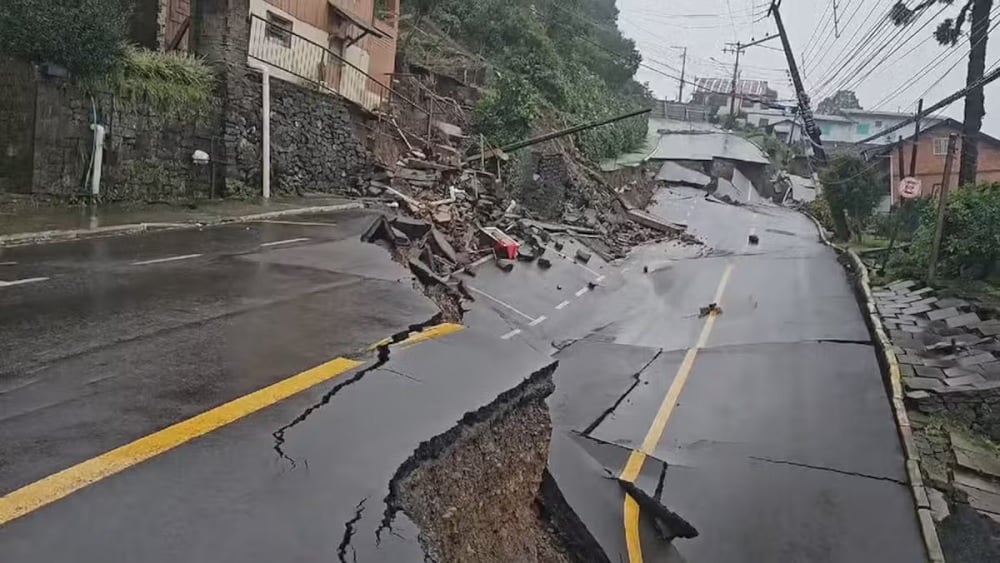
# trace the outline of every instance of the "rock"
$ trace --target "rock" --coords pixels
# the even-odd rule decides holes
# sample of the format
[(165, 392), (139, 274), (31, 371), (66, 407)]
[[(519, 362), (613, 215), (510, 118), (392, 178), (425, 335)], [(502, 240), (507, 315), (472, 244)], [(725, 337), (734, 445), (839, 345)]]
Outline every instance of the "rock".
[(749, 235), (748, 239), (748, 243), (751, 245), (758, 245), (759, 243), (759, 239), (757, 235), (753, 234), (754, 235)]
[(556, 251), (562, 251), (564, 247), (564, 243), (558, 241), (553, 244)]
[(453, 264), (458, 264), (458, 259), (454, 248), (443, 234), (437, 228), (431, 228), (429, 242), (431, 247), (437, 255), (444, 258)]
[(452, 216), (451, 212), (446, 209), (440, 209), (433, 214), (433, 219), (435, 223), (442, 224), (446, 224), (452, 222)]
[(374, 184), (370, 184), (367, 189), (367, 194), (372, 197), (377, 197), (381, 195), (384, 191), (384, 189)]
[(438, 284), (447, 285), (447, 281), (433, 271), (433, 269), (423, 262), (416, 260), (410, 260), (409, 264), (411, 271), (421, 283), (428, 285), (436, 283)]
[(525, 262), (533, 262), (537, 257), (537, 253), (533, 250), (522, 247), (518, 249), (517, 260)]
[(538, 258), (537, 263), (540, 268), (545, 269), (549, 269), (552, 265), (551, 261), (549, 259), (545, 258), (541, 257), (543, 258)]
[(588, 263), (592, 256), (591, 253), (581, 248), (576, 250), (576, 259), (581, 262)]
[(407, 235), (412, 240), (421, 238), (431, 230), (432, 226), (428, 223), (419, 219), (412, 218), (404, 216), (398, 216), (391, 221), (393, 226)]
[(498, 268), (505, 272), (511, 272), (514, 267), (514, 261), (506, 258), (496, 258), (495, 262)]

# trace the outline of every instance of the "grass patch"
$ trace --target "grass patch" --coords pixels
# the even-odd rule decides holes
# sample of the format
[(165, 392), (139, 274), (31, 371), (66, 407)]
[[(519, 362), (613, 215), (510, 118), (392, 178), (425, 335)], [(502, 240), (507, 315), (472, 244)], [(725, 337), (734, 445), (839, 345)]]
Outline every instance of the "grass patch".
[(182, 121), (202, 119), (210, 111), (214, 102), (214, 75), (208, 65), (201, 59), (184, 53), (170, 52), (159, 52), (131, 47), (126, 49), (122, 63), (102, 80), (92, 81), (86, 85), (91, 91), (106, 91), (114, 95), (116, 103), (127, 109), (134, 109), (144, 103), (165, 118)]

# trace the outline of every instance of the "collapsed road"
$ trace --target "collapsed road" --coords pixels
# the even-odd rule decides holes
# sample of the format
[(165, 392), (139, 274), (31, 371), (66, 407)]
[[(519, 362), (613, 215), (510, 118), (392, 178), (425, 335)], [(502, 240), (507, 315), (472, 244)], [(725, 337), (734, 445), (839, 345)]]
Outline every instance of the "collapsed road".
[(578, 260), (580, 244), (570, 233), (555, 233), (545, 247), (550, 267), (518, 261), (508, 273), (488, 262), (458, 277), (464, 285), (462, 325), (442, 323), (438, 305), (414, 289), (412, 273), (382, 249), (359, 240), (380, 215), (360, 211), (282, 221), (14, 249), (4, 254), (6, 277), (48, 280), (0, 289), (0, 383), (0, 551), (5, 562), (146, 560), (151, 561), (624, 561), (869, 561), (909, 563), (925, 559), (903, 459), (868, 333), (844, 273), (805, 216), (760, 202), (738, 206), (708, 200), (694, 188), (661, 189), (650, 211), (702, 238), (704, 247), (664, 241), (639, 247), (622, 261)]

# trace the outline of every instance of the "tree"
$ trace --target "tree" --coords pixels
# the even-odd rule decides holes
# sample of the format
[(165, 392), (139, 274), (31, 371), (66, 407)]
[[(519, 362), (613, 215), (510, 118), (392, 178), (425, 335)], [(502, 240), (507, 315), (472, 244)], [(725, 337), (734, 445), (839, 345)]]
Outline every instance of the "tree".
[(120, 0), (5, 0), (0, 13), (0, 53), (35, 64), (50, 63), (61, 65), (78, 78), (99, 77), (108, 73), (122, 60), (128, 35), (131, 2)]
[[(987, 42), (990, 24), (990, 13), (994, 0), (965, 0), (956, 18), (945, 18), (935, 30), (934, 37), (941, 45), (954, 46), (962, 35), (964, 25), (969, 19), (969, 40), (971, 45), (965, 86), (970, 87), (983, 78), (987, 53)], [(959, 177), (959, 185), (970, 185), (975, 183), (978, 163), (978, 140), (985, 112), (983, 86), (970, 89), (965, 99)], [(898, 0), (889, 15), (896, 26), (904, 26), (913, 23), (919, 15), (936, 3), (952, 5), (955, 0), (921, 0), (910, 9), (902, 0)]]
[(838, 90), (837, 92), (821, 101), (817, 107), (817, 113), (824, 114), (833, 114), (840, 110), (847, 109), (863, 109), (854, 91), (848, 90)]
[(823, 190), (823, 195), (829, 204), (837, 238), (847, 240), (853, 232), (859, 240), (864, 229), (872, 215), (876, 206), (883, 197), (883, 192), (876, 169), (856, 155), (848, 154), (838, 154), (831, 159), (828, 166), (819, 174)]

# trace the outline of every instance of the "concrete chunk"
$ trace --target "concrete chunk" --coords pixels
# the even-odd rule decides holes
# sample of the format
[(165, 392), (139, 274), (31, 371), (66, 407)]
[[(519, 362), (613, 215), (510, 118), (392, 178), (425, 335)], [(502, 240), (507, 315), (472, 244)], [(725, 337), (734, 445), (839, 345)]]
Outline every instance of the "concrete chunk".
[(943, 388), (944, 384), (939, 379), (923, 377), (912, 377), (908, 378), (904, 378), (904, 383), (907, 388), (915, 390), (937, 390)]
[(996, 478), (1000, 478), (1000, 460), (995, 452), (959, 433), (952, 431), (950, 435), (953, 452), (956, 458), (956, 462), (962, 467), (974, 472)]
[(971, 374), (963, 376), (951, 378), (947, 378), (945, 381), (946, 384), (953, 387), (957, 386), (978, 384), (986, 381), (982, 375), (976, 374)]

